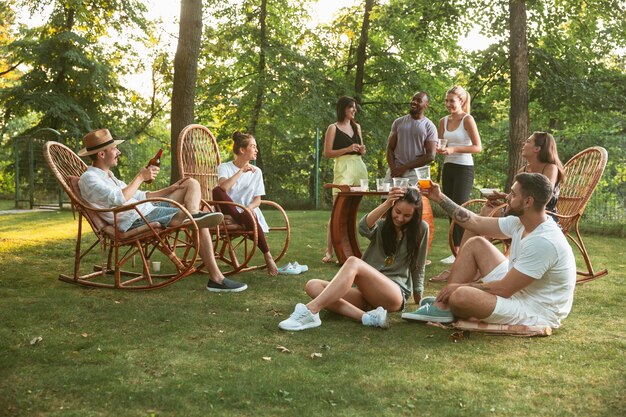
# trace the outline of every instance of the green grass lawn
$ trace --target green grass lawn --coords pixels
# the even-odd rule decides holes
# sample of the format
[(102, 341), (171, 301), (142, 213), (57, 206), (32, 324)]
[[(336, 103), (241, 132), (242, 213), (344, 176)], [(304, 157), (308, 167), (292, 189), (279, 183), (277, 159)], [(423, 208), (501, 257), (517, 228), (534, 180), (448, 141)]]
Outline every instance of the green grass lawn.
[[(284, 263), (295, 260), (310, 267), (309, 272), (296, 276), (268, 277), (264, 271), (241, 274), (236, 278), (249, 283), (249, 290), (238, 294), (215, 294), (205, 291), (206, 275), (195, 274), (161, 290), (143, 292), (91, 289), (57, 281), (58, 273), (71, 271), (76, 225), (69, 211), (0, 215), (0, 416), (200, 416), (213, 415), (276, 416), (366, 416), (619, 416), (626, 410), (626, 339), (624, 313), (626, 252), (623, 238), (584, 235), (595, 266), (609, 267), (609, 276), (577, 287), (573, 312), (549, 338), (520, 338), (471, 334), (469, 339), (453, 342), (451, 331), (403, 321), (394, 312), (389, 330), (372, 329), (329, 313), (321, 313), (322, 327), (295, 334), (278, 330), (277, 323), (290, 314), (296, 302), (307, 300), (302, 287), (309, 278), (331, 279), (338, 267), (321, 263), (329, 212), (291, 211), (292, 243)], [(447, 255), (447, 221), (438, 218), (427, 277), (444, 269), (437, 261)], [(427, 283), (426, 295), (436, 294), (442, 284)], [(291, 353), (282, 353), (276, 346), (284, 346)]]

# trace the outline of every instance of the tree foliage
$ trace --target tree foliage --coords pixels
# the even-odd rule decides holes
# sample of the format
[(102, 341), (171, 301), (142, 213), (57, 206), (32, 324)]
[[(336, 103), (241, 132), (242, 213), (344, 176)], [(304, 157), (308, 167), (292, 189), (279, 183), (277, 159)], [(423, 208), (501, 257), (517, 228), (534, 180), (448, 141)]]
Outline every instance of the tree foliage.
[[(510, 48), (510, 0), (444, 0), (436, 2), (408, 2), (404, 0), (361, 0), (339, 11), (332, 22), (312, 25), (308, 11), (315, 1), (261, 0), (222, 1), (204, 0), (203, 34), (197, 63), (197, 90), (185, 93), (195, 95), (194, 121), (209, 126), (218, 139), (224, 157), (229, 157), (232, 132), (238, 130), (253, 132), (260, 146), (259, 164), (264, 170), (268, 194), (274, 199), (307, 205), (314, 195), (316, 131), (322, 136), (327, 126), (335, 121), (334, 108), (338, 96), (351, 95), (359, 98), (358, 118), (368, 150), (365, 159), (372, 177), (381, 176), (385, 168), (384, 149), (392, 121), (407, 112), (411, 95), (419, 89), (431, 94), (431, 106), (425, 115), (435, 122), (447, 113), (443, 104), (445, 90), (458, 83), (472, 93), (472, 111), (483, 141), (483, 152), (475, 156), (477, 169), (476, 186), (505, 186), (509, 170), (509, 145), (512, 75), (508, 60), (517, 53)], [(22, 65), (0, 79), (0, 108), (9, 124), (31, 127), (54, 127), (79, 137), (90, 128), (105, 124), (131, 137), (138, 132), (161, 135), (169, 120), (162, 112), (172, 91), (172, 59), (160, 46), (143, 14), (142, 2), (105, 1), (9, 0), (15, 4), (28, 4), (34, 12), (52, 11), (43, 25), (7, 34), (2, 29), (11, 26), (11, 10), (0, 6), (0, 47), (4, 53), (0, 59), (0, 72), (18, 63)], [(609, 178), (602, 188), (623, 197), (625, 132), (624, 109), (626, 103), (624, 3), (618, 0), (526, 0), (528, 59), (528, 131), (547, 130), (555, 134), (563, 161), (587, 146), (601, 144), (609, 149)], [(144, 64), (153, 66), (153, 95), (145, 98), (128, 91), (120, 84), (120, 75), (140, 69), (141, 59), (133, 60), (128, 28), (135, 28), (150, 46), (151, 56)], [(494, 42), (484, 50), (469, 52), (459, 47), (459, 38), (476, 26)], [(321, 184), (332, 180), (332, 161), (321, 159)]]
[[(17, 38), (5, 47), (9, 52), (7, 60), (12, 64), (20, 64), (24, 69), (16, 82), (0, 89), (0, 104), (4, 112), (5, 121), (33, 113), (37, 115), (38, 123), (31, 128), (50, 127), (61, 131), (72, 137), (81, 136), (92, 128), (108, 125), (110, 112), (121, 107), (125, 89), (121, 86), (119, 76), (129, 71), (124, 66), (124, 55), (130, 53), (130, 44), (114, 41), (115, 32), (122, 33), (130, 25), (142, 29), (147, 28), (143, 15), (145, 8), (140, 1), (105, 1), (99, 0), (87, 1), (24, 1), (18, 4), (28, 6), (33, 13), (49, 14), (47, 21), (40, 26), (23, 29)], [(102, 41), (109, 39), (108, 44)]]

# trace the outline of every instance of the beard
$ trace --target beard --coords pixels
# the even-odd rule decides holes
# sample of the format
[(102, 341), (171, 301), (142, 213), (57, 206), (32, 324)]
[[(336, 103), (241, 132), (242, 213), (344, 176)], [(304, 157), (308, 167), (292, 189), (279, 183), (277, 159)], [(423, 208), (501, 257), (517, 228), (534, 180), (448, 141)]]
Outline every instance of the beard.
[(524, 209), (522, 208), (515, 209), (513, 208), (509, 205), (507, 205), (505, 209), (505, 211), (504, 215), (507, 216), (514, 216), (519, 217), (524, 214)]
[(415, 108), (411, 107), (409, 111), (409, 114), (412, 116), (416, 116), (420, 114), (419, 108)]

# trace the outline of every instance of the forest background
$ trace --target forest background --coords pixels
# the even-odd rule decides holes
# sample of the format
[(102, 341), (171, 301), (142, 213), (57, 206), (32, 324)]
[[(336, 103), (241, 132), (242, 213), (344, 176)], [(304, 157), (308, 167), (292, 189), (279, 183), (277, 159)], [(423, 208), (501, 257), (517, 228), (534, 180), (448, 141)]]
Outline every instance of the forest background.
[[(476, 187), (506, 187), (520, 163), (520, 143), (534, 130), (549, 131), (556, 136), (562, 161), (590, 146), (601, 145), (609, 151), (609, 164), (586, 214), (598, 225), (622, 234), (626, 231), (626, 119), (623, 112), (626, 107), (626, 2), (613, 0), (446, 0), (436, 1), (363, 0), (340, 9), (330, 22), (311, 23), (315, 1), (259, 0), (252, 1), (182, 0), (179, 44), (173, 53), (171, 35), (160, 29), (162, 22), (152, 17), (147, 7), (158, 7), (159, 2), (92, 0), (7, 0), (0, 7), (0, 197), (11, 200), (15, 193), (16, 160), (27, 148), (15, 145), (43, 127), (59, 131), (59, 140), (76, 149), (82, 136), (93, 128), (108, 127), (116, 138), (126, 139), (118, 173), (122, 179), (131, 176), (161, 147), (169, 157), (181, 126), (193, 122), (208, 126), (218, 139), (223, 159), (230, 159), (231, 132), (238, 130), (254, 133), (260, 148), (257, 164), (263, 169), (268, 197), (290, 208), (312, 208), (320, 194), (319, 207), (328, 208), (331, 196), (320, 188), (332, 179), (332, 161), (322, 159), (316, 173), (316, 137), (321, 150), (324, 131), (335, 119), (335, 100), (343, 94), (358, 98), (358, 118), (368, 150), (365, 159), (371, 179), (383, 176), (386, 165), (384, 151), (392, 120), (407, 113), (412, 93), (425, 90), (432, 96), (427, 116), (436, 123), (445, 114), (444, 93), (453, 85), (462, 85), (472, 94), (472, 109), (483, 143), (483, 152), (476, 155)], [(476, 28), (492, 42), (482, 50), (463, 49), (458, 41)], [(161, 187), (177, 176), (170, 159), (165, 157), (162, 174), (152, 187)], [(150, 92), (139, 91), (132, 75), (149, 73)], [(185, 72), (192, 79), (182, 86), (174, 80)], [(35, 176), (43, 182), (50, 177), (43, 167)], [(192, 105), (181, 105), (179, 92)], [(436, 175), (440, 170), (440, 159), (432, 167)], [(23, 13), (39, 19), (24, 22)]]

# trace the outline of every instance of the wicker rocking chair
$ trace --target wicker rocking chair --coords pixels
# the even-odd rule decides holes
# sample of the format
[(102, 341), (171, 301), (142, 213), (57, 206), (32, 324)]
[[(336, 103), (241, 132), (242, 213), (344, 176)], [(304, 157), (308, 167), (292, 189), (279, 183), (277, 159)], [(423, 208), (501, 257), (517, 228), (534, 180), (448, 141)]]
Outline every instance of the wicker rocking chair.
[[(219, 205), (232, 205), (240, 208), (249, 216), (254, 219), (253, 211), (244, 206), (236, 203), (212, 200), (211, 190), (218, 185), (217, 168), (221, 161), (217, 143), (211, 131), (203, 125), (193, 124), (184, 128), (181, 132), (178, 139), (178, 164), (181, 177), (190, 177), (195, 179), (201, 184), (203, 206), (201, 209), (205, 211), (219, 211)], [(215, 252), (215, 257), (223, 274), (225, 275), (265, 268), (265, 263), (253, 258), (258, 242), (257, 229), (249, 230), (234, 221), (230, 216), (226, 215), (221, 225), (211, 230)], [(287, 215), (281, 206), (271, 201), (261, 200), (261, 208), (264, 212), (273, 215), (270, 222), (277, 225), (270, 225), (269, 235), (272, 239), (269, 243), (273, 250), (275, 263), (286, 254), (290, 239), (290, 227)]]
[[(135, 211), (146, 220), (137, 207), (140, 203), (126, 205), (111, 209), (98, 209), (92, 206), (81, 197), (78, 180), (88, 167), (71, 149), (57, 142), (47, 142), (44, 146), (44, 157), (49, 167), (61, 186), (70, 198), (73, 210), (78, 213), (78, 228), (74, 258), (74, 274), (60, 274), (59, 279), (66, 282), (96, 287), (139, 290), (155, 289), (169, 285), (194, 272), (199, 244), (198, 229), (187, 210), (175, 201), (163, 198), (153, 198), (140, 202), (167, 202), (181, 209), (190, 219), (189, 225), (164, 228), (156, 221), (125, 232), (120, 231), (117, 227), (118, 217), (122, 212)], [(87, 220), (96, 238), (90, 246), (83, 246), (83, 218)], [(95, 264), (91, 272), (81, 274), (81, 263)], [(102, 219), (101, 213), (113, 214), (114, 222), (113, 226)], [(159, 273), (151, 270), (151, 261), (160, 261)], [(100, 251), (93, 250), (99, 246)]]
[(590, 199), (605, 169), (608, 158), (608, 153), (604, 148), (596, 146), (584, 150), (575, 155), (564, 165), (565, 175), (560, 186), (560, 193), (556, 208), (556, 213), (550, 213), (558, 218), (558, 222), (566, 236), (571, 240), (580, 251), (586, 266), (586, 271), (577, 271), (577, 284), (586, 282), (608, 275), (608, 269), (594, 271), (590, 258), (579, 231), (579, 222)]
[[(605, 169), (608, 158), (608, 153), (603, 147), (595, 146), (584, 150), (573, 156), (564, 166), (565, 175), (560, 185), (560, 192), (556, 207), (556, 213), (548, 212), (547, 213), (558, 218), (558, 222), (563, 232), (574, 244), (580, 252), (586, 266), (586, 271), (577, 270), (577, 284), (586, 282), (608, 275), (608, 269), (594, 271), (590, 258), (579, 231), (579, 222), (590, 199)], [(467, 202), (462, 206), (467, 206), (474, 211), (488, 200), (476, 199)], [(451, 250), (456, 255), (452, 239), (453, 220), (450, 227), (449, 238)], [(508, 249), (505, 240), (504, 252), (507, 253)], [(505, 205), (494, 209), (493, 214)]]

